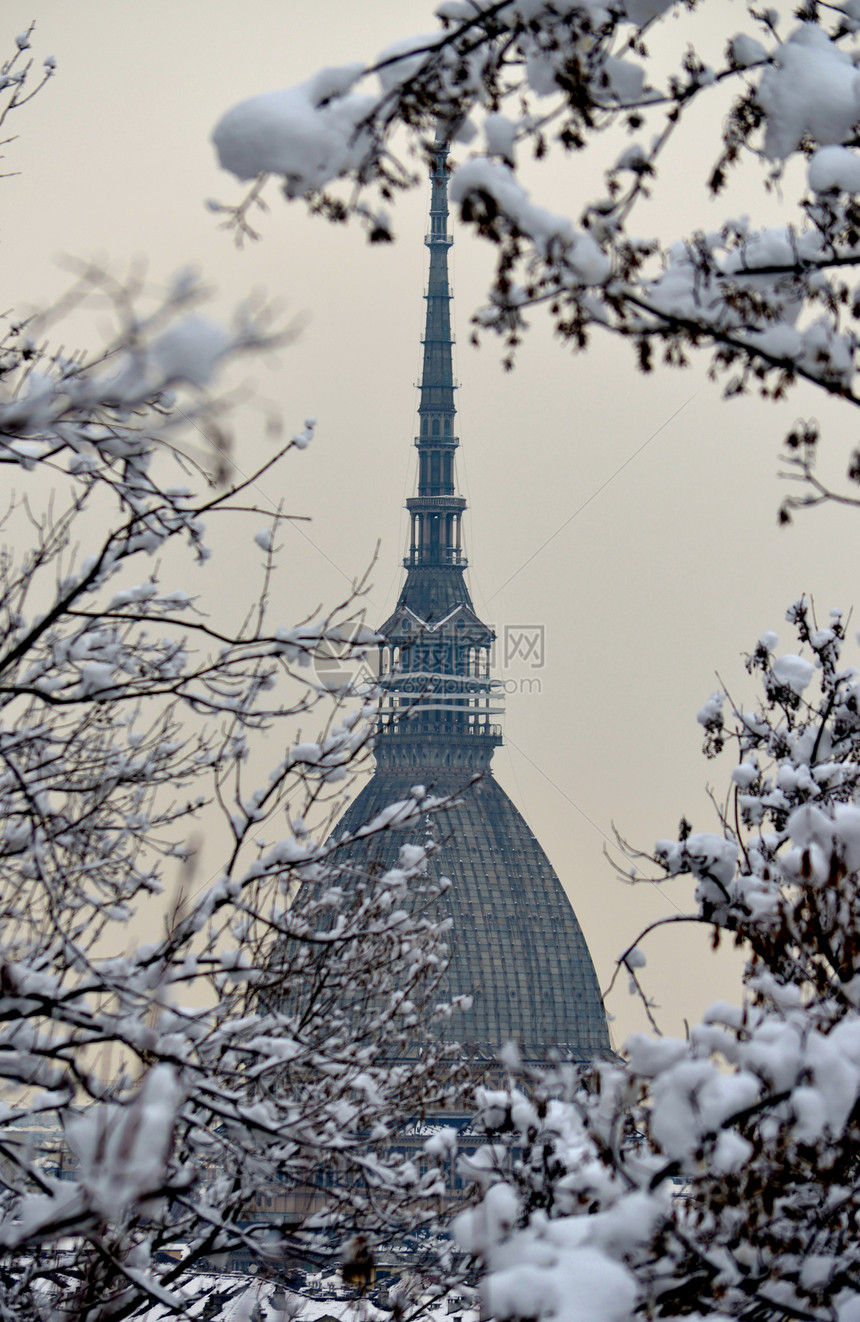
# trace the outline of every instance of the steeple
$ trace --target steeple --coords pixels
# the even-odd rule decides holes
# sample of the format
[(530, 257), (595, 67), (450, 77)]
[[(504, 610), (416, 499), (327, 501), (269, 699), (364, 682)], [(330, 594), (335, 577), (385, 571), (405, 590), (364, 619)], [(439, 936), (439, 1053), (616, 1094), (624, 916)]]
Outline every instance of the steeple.
[(418, 433), (415, 442), (419, 457), (417, 494), (406, 502), (410, 518), (410, 542), (404, 562), (407, 575), (396, 609), (380, 630), (385, 641), (380, 650), (380, 676), (384, 696), (376, 754), (379, 766), (427, 765), (428, 750), (433, 749), (432, 765), (485, 770), (502, 735), (494, 719), (501, 714), (500, 686), (489, 677), (495, 633), (477, 617), (465, 580), (466, 559), (463, 548), (464, 498), (456, 492), (455, 455), (460, 442), (456, 434), (448, 252), (454, 240), (448, 233), (448, 148), (437, 135), (431, 172), (430, 228), (425, 238), (429, 259)]
[[(456, 413), (454, 393), (448, 251), (453, 242), (447, 231), (448, 207), (447, 184), (447, 146), (437, 139), (431, 178), (430, 228), (424, 240), (429, 250), (429, 273), (427, 290), (418, 437), (419, 469), (417, 497), (406, 502), (412, 520), (409, 553), (405, 562), (407, 569), (419, 571), (443, 566), (455, 572), (445, 576), (456, 599), (463, 595), (461, 583), (466, 562), (462, 549), (461, 520), (466, 501), (455, 493), (454, 460), (458, 442), (455, 432)], [(410, 574), (404, 594), (412, 587), (412, 596), (419, 595), (422, 573)]]

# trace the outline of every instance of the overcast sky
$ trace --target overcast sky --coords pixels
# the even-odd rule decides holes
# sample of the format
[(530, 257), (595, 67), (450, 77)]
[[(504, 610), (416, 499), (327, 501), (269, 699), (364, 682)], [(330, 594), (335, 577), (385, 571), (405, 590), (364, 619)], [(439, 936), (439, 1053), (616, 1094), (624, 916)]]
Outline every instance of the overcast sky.
[[(638, 846), (675, 833), (682, 812), (700, 830), (716, 825), (704, 787), (724, 793), (731, 765), (703, 761), (696, 712), (721, 678), (737, 693), (746, 692), (741, 654), (768, 628), (790, 643), (783, 610), (802, 592), (812, 593), (820, 610), (851, 607), (857, 591), (855, 549), (859, 515), (825, 509), (778, 530), (775, 514), (784, 489), (776, 477), (779, 439), (796, 416), (813, 413), (825, 422), (840, 464), (854, 438), (853, 418), (815, 398), (798, 396), (784, 409), (754, 401), (725, 404), (700, 363), (687, 371), (640, 376), (623, 344), (595, 342), (586, 358), (552, 340), (538, 316), (514, 373), (503, 375), (498, 344), (469, 345), (469, 321), (491, 269), (491, 255), (453, 227), (460, 421), (459, 479), (469, 503), (467, 534), (472, 593), (479, 613), (494, 626), (544, 626), (545, 666), (509, 668), (506, 746), (495, 755), (496, 774), (532, 826), (569, 891), (605, 986), (615, 957), (643, 923), (691, 905), (689, 882), (631, 889), (619, 883), (601, 854), (615, 825)], [(399, 591), (406, 532), (402, 503), (412, 487), (429, 186), (423, 185), (396, 207), (397, 244), (369, 249), (359, 232), (329, 226), (271, 195), (274, 210), (259, 219), (263, 240), (238, 252), (203, 201), (238, 199), (236, 184), (218, 170), (208, 137), (220, 113), (245, 96), (300, 81), (322, 66), (373, 56), (395, 37), (432, 30), (431, 6), (415, 0), (254, 0), (243, 6), (205, 0), (150, 0), (149, 5), (6, 1), (8, 41), (35, 16), (34, 55), (57, 57), (57, 76), (13, 127), (22, 136), (5, 149), (4, 203), (0, 237), (5, 307), (47, 303), (67, 282), (61, 256), (98, 257), (119, 274), (143, 256), (154, 284), (193, 261), (214, 285), (216, 312), (259, 290), (303, 322), (300, 340), (250, 373), (263, 410), (244, 410), (237, 449), (240, 468), (265, 452), (263, 416), (270, 404), (294, 431), (310, 413), (318, 418), (317, 439), (273, 480), (264, 497), (314, 521), (288, 532), (288, 570), (281, 578), (285, 624), (340, 597), (382, 544), (368, 603), (371, 620), (384, 621)], [(647, 978), (667, 1030), (678, 1031), (712, 999), (738, 996), (736, 966), (710, 957), (706, 935), (676, 928), (649, 942)], [(708, 124), (695, 124), (676, 150), (658, 218), (663, 225), (715, 226), (731, 212), (773, 219), (780, 210), (751, 171), (723, 209), (703, 201), (708, 161), (700, 143)], [(533, 176), (553, 206), (576, 216), (599, 170), (575, 159)], [(612, 1000), (618, 1041), (644, 1020), (623, 989)], [(239, 611), (243, 590), (224, 547), (217, 568)], [(742, 7), (712, 0), (708, 16), (742, 23)]]

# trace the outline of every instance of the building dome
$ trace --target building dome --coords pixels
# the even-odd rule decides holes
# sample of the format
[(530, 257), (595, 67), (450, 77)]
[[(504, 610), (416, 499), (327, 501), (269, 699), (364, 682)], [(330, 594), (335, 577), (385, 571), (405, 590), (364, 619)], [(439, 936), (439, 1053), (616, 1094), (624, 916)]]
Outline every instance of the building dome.
[[(428, 865), (434, 877), (448, 877), (452, 884), (440, 902), (441, 912), (451, 917), (451, 959), (444, 996), (472, 995), (472, 1010), (454, 1016), (448, 1035), (462, 1044), (466, 1058), (493, 1061), (504, 1043), (515, 1041), (524, 1060), (545, 1063), (556, 1049), (565, 1058), (586, 1062), (610, 1052), (606, 1019), (594, 967), (576, 915), (549, 860), (519, 811), (489, 772), (465, 787), (463, 772), (434, 774), (431, 793), (455, 799), (454, 806), (433, 817), (442, 842)], [(356, 831), (390, 804), (408, 799), (416, 778), (414, 769), (379, 770), (354, 800), (333, 834)], [(400, 845), (412, 839), (404, 832), (384, 832), (361, 846), (361, 866), (395, 866)], [(354, 861), (357, 846), (347, 847)]]

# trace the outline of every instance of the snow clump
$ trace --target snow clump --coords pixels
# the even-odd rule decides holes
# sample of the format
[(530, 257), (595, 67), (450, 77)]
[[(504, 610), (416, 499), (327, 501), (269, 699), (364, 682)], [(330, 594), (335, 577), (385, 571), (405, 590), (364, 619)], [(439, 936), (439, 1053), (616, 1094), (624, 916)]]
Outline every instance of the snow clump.
[(848, 53), (835, 45), (821, 28), (811, 23), (805, 23), (794, 31), (788, 40), (777, 51), (776, 64), (764, 70), (757, 94), (757, 100), (767, 117), (764, 147), (766, 156), (772, 160), (783, 160), (793, 152), (807, 133), (823, 145), (839, 144), (848, 136), (860, 117), (860, 77)]
[(842, 191), (849, 192), (860, 192), (860, 159), (855, 152), (838, 145), (833, 145), (819, 148), (811, 158), (808, 167), (807, 176), (810, 189), (816, 192)]
[(348, 93), (363, 71), (361, 63), (323, 70), (298, 87), (260, 94), (234, 106), (222, 116), (211, 136), (222, 167), (244, 182), (268, 173), (283, 176), (286, 196), (295, 197), (326, 184), (359, 163), (369, 144), (368, 134), (358, 126), (375, 107), (375, 97)]

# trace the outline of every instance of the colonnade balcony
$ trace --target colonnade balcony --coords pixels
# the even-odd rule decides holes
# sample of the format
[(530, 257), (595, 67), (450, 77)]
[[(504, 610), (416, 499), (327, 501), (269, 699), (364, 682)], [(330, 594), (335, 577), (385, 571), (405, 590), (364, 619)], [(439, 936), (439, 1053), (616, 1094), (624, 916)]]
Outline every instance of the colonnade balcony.
[(413, 568), (450, 565), (464, 568), (468, 567), (468, 560), (464, 552), (456, 548), (426, 547), (426, 548), (413, 548), (403, 561), (404, 568), (408, 569)]
[(502, 744), (502, 727), (500, 723), (479, 718), (467, 720), (461, 719), (443, 719), (441, 715), (419, 715), (416, 708), (415, 713), (404, 712), (387, 714), (384, 718), (380, 718), (380, 733), (385, 739), (400, 738), (413, 741), (419, 738), (438, 737), (450, 739), (462, 736), (470, 739), (484, 738), (492, 741), (496, 747)]

